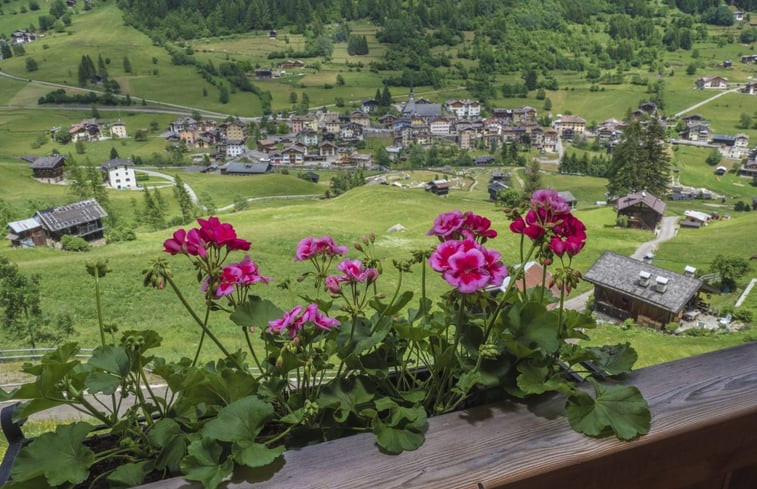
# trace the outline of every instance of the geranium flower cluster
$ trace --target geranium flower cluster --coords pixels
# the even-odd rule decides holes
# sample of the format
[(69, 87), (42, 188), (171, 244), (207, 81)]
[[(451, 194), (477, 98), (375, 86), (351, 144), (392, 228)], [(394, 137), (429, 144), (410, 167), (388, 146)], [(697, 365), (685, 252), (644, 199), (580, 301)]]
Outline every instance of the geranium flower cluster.
[(482, 244), (486, 239), (496, 237), (497, 233), (490, 228), (491, 223), (486, 217), (476, 215), (469, 211), (464, 213), (456, 210), (439, 215), (427, 235), (437, 235), (442, 242), (429, 257), (429, 264), (435, 271), (440, 272), (445, 280), (463, 294), (470, 294), (491, 286), (500, 286), (508, 272), (501, 260), (501, 256), (499, 252), (485, 248)]
[(237, 250), (246, 251), (250, 249), (250, 242), (236, 237), (236, 232), (231, 224), (220, 222), (217, 217), (212, 216), (207, 219), (196, 219), (200, 227), (187, 230), (181, 228), (174, 232), (172, 237), (164, 242), (164, 251), (172, 255), (181, 254), (203, 257), (207, 257), (207, 250), (211, 248), (220, 249), (225, 248), (228, 252)]
[(301, 240), (297, 246), (294, 261), (303, 261), (319, 257), (331, 257), (344, 255), (349, 249), (345, 246), (338, 246), (330, 236), (324, 236), (318, 238), (312, 237), (308, 237)]
[(341, 283), (355, 284), (360, 283), (372, 284), (378, 277), (378, 271), (374, 268), (366, 267), (361, 260), (354, 260), (346, 259), (337, 265), (337, 270), (341, 272), (342, 276), (332, 275), (325, 278), (325, 285), (328, 291), (334, 294), (339, 294), (341, 291)]
[(303, 309), (302, 305), (297, 305), (289, 311), (285, 312), (281, 318), (267, 322), (269, 326), (268, 333), (276, 333), (280, 334), (287, 330), (290, 337), (293, 338), (297, 336), (299, 331), (303, 329), (309, 322), (316, 328), (327, 332), (341, 324), (338, 320), (329, 317), (318, 309), (317, 304), (311, 303)]
[(427, 235), (436, 235), (442, 242), (450, 240), (470, 239), (483, 244), (486, 240), (497, 236), (497, 232), (491, 228), (491, 221), (486, 217), (474, 214), (470, 211), (463, 212), (456, 210), (441, 214), (436, 218), (433, 226), (427, 233)]
[(231, 264), (223, 268), (215, 294), (217, 298), (231, 294), (234, 290), (235, 286), (248, 286), (257, 283), (267, 283), (274, 277), (262, 276), (260, 273), (257, 265), (247, 254), (241, 262)]
[(510, 225), (511, 231), (529, 237), (532, 241), (543, 240), (548, 243), (548, 248), (556, 255), (561, 257), (567, 253), (570, 257), (574, 256), (583, 249), (586, 239), (586, 226), (571, 214), (569, 204), (553, 190), (543, 189), (534, 192), (530, 201), (530, 207), (525, 216), (518, 216)]

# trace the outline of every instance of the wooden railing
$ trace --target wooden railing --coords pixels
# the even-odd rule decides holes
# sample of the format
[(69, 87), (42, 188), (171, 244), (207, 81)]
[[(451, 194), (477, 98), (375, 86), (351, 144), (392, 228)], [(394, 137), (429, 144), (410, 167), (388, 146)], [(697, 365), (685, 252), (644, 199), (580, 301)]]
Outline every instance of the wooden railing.
[[(757, 489), (757, 342), (744, 345), (639, 370), (623, 381), (638, 386), (648, 401), (652, 412), (652, 428), (649, 434), (631, 442), (623, 442), (610, 438), (592, 439), (573, 432), (561, 412), (563, 402), (558, 398), (546, 398), (530, 404), (508, 403), (490, 405), (431, 418), (425, 444), (418, 450), (395, 456), (382, 454), (376, 448), (371, 434), (357, 435), (284, 453), (284, 466), (267, 474), (239, 473), (223, 487), (239, 489), (354, 489), (377, 488), (472, 489), (631, 489)], [(178, 479), (172, 479), (147, 485), (142, 489), (195, 489), (201, 486)]]

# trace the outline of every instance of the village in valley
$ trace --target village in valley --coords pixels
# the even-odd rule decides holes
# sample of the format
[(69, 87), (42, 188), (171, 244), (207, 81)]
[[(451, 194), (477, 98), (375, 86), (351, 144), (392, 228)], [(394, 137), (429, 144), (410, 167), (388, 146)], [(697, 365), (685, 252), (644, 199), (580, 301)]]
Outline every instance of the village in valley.
[[(757, 185), (757, 147), (749, 138), (750, 123), (743, 123), (743, 133), (710, 121), (695, 109), (725, 93), (751, 98), (757, 94), (757, 80), (731, 82), (726, 74), (735, 67), (729, 59), (717, 64), (717, 73), (696, 77), (686, 90), (713, 94), (703, 101), (674, 115), (660, 109), (651, 94), (626, 112), (597, 122), (577, 111), (554, 112), (548, 94), (559, 95), (556, 81), (547, 92), (542, 85), (533, 104), (509, 106), (469, 97), (439, 99), (432, 91), (406, 87), (390, 96), (387, 85), (373, 97), (295, 110), (280, 109), (261, 116), (257, 114), (221, 116), (201, 110), (179, 111), (168, 125), (147, 127), (131, 123), (128, 117), (102, 115), (92, 106), (93, 115), (72, 124), (50, 127), (42, 139), (76, 148), (83, 155), (89, 145), (112, 145), (111, 157), (87, 163), (96, 167), (95, 184), (111, 190), (148, 193), (158, 185), (152, 180), (146, 186), (144, 168), (167, 177), (165, 167), (152, 168), (142, 155), (119, 156), (116, 148), (119, 142), (158, 140), (182, 162), (170, 170), (212, 179), (219, 175), (258, 178), (264, 175), (294, 173), (311, 183), (320, 183), (322, 172), (365, 172), (372, 181), (410, 190), (421, 189), (442, 198), (483, 185), (490, 201), (502, 206), (507, 193), (522, 188), (530, 173), (552, 173), (569, 176), (607, 177), (613, 154), (629, 125), (661, 124), (666, 135), (659, 142), (670, 154), (684, 147), (709, 151), (713, 176), (738, 175), (742, 185)], [(733, 315), (719, 314), (705, 299), (719, 291), (710, 284), (717, 274), (708, 274), (689, 266), (681, 274), (657, 265), (652, 250), (631, 258), (607, 251), (583, 275), (594, 288), (594, 310), (611, 317), (663, 329), (672, 324), (717, 328), (731, 326)], [(664, 222), (669, 203), (679, 212), (674, 229), (699, 229), (731, 217), (727, 194), (704, 183), (683, 185), (675, 167), (664, 190), (656, 194), (644, 187), (620, 195), (607, 192), (591, 201), (579, 201), (580, 186), (555, 188), (573, 209), (612, 207), (618, 228), (647, 230), (651, 243), (670, 230)], [(31, 209), (26, 217), (7, 222), (7, 242), (14, 248), (51, 246), (66, 249), (62, 239), (73, 236), (93, 245), (107, 243), (109, 211), (93, 197), (59, 206)], [(57, 151), (15, 155), (27, 163), (29, 176), (47, 185), (71, 185), (69, 154)], [(278, 63), (248, 65), (246, 76), (264, 87), (276, 83), (298, 86), (293, 80), (313, 70), (313, 62), (287, 57)], [(45, 42), (45, 35), (30, 29), (17, 29), (1, 42), (3, 53), (21, 56), (24, 48)], [(97, 89), (104, 88), (110, 104), (124, 103), (123, 95), (110, 89), (119, 85), (104, 73), (105, 62), (100, 55), (100, 71), (86, 74), (84, 82)], [(418, 181), (407, 174), (418, 167), (412, 159), (430, 151), (443, 152), (447, 158), (442, 165), (423, 164), (435, 177)], [(590, 173), (574, 165), (579, 151), (589, 151), (602, 169)], [(184, 184), (197, 212), (208, 209), (189, 185)], [(737, 65), (746, 68), (757, 62), (757, 54), (739, 54)], [(63, 88), (40, 98), (40, 104), (68, 96)], [(267, 41), (280, 42), (282, 37), (276, 30), (268, 30)], [(738, 210), (757, 209), (757, 197), (753, 197)], [(472, 168), (479, 172), (472, 180), (466, 172)], [(169, 177), (161, 185), (171, 187), (175, 180)], [(299, 99), (292, 88), (289, 102)], [(600, 90), (594, 80), (590, 91)]]

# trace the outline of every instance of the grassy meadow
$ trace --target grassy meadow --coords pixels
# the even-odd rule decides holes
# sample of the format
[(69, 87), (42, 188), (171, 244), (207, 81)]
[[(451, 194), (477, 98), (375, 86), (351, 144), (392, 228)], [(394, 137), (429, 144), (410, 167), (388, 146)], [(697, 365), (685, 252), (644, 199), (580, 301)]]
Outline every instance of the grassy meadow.
[[(386, 261), (382, 289), (389, 294), (397, 281), (390, 259), (403, 259), (411, 250), (433, 246), (433, 240), (425, 235), (436, 215), (449, 209), (471, 210), (488, 215), (503, 235), (491, 243), (512, 264), (518, 257), (517, 240), (510, 236), (502, 213), (489, 202), (486, 187), (491, 169), (463, 169), (453, 176), (461, 185), (442, 200), (413, 187), (438, 175), (438, 171), (394, 173), (392, 177), (411, 187), (365, 186), (334, 199), (259, 200), (251, 203), (248, 210), (226, 215), (242, 236), (254, 242), (251, 254), (263, 271), (280, 281), (303, 273), (308, 267), (291, 262), (295, 243), (303, 236), (331, 234), (341, 243), (350, 244), (371, 231), (377, 234), (377, 254)], [(261, 116), (260, 100), (252, 94), (232, 91), (228, 105), (218, 102), (218, 90), (203, 79), (194, 67), (173, 65), (166, 50), (153, 44), (149, 37), (124, 24), (120, 10), (109, 0), (90, 11), (76, 11), (66, 32), (52, 32), (26, 47), (26, 56), (36, 59), (40, 69), (27, 74), (24, 56), (0, 61), (2, 72), (48, 82), (77, 85), (77, 69), (82, 55), (104, 58), (109, 73), (136, 102), (146, 99), (149, 108), (158, 102), (242, 116)], [(122, 328), (156, 328), (165, 338), (164, 355), (174, 358), (187, 354), (200, 335), (169, 291), (143, 289), (141, 272), (150, 258), (161, 256), (162, 242), (173, 230), (150, 232), (139, 228), (137, 241), (107, 245), (82, 255), (46, 249), (14, 250), (1, 243), (0, 254), (19, 264), (22, 271), (42, 275), (43, 309), (73, 314), (77, 326), (75, 338), (90, 347), (97, 342), (92, 282), (84, 270), (84, 263), (97, 258), (108, 258), (114, 271), (103, 280), (106, 320)], [(114, 147), (121, 157), (139, 156), (146, 159), (165, 150), (166, 142), (153, 132), (145, 143), (128, 139), (86, 143), (84, 154), (76, 154), (74, 145), (59, 145), (45, 136), (52, 127), (65, 128), (91, 115), (91, 111), (37, 105), (37, 99), (55, 88), (38, 82), (15, 81), (0, 76), (0, 197), (24, 218), (42, 206), (59, 205), (71, 200), (66, 186), (35, 183), (20, 156), (58, 151), (85, 163), (102, 164)], [(718, 73), (739, 84), (757, 75), (757, 65), (740, 65), (738, 56), (752, 51), (752, 47), (736, 43), (718, 46), (714, 37), (730, 31), (711, 29), (710, 39), (694, 43), (695, 50), (661, 54), (659, 74), (644, 67), (629, 69), (622, 84), (598, 84), (599, 90), (593, 92), (584, 72), (555, 72), (561, 89), (545, 91), (552, 104), (551, 115), (571, 112), (592, 123), (621, 117), (651, 96), (646, 86), (629, 83), (635, 73), (650, 81), (665, 81), (665, 113), (672, 114), (712, 97), (718, 92), (693, 89), (696, 78)], [(309, 95), (310, 106), (333, 105), (338, 97), (345, 101), (344, 112), (362, 99), (372, 97), (385, 78), (396, 73), (370, 71), (369, 62), (382, 59), (388, 47), (376, 42), (376, 26), (359, 21), (350, 25), (352, 32), (367, 36), (370, 53), (365, 56), (348, 56), (346, 43), (335, 43), (331, 58), (306, 58), (307, 66), (274, 80), (252, 81), (259, 89), (271, 91), (273, 112), (291, 110), (290, 93)], [(594, 204), (605, 199), (605, 179), (544, 173), (544, 186), (571, 191), (579, 199), (578, 214), (590, 229), (586, 251), (576, 258), (576, 266), (585, 271), (603, 250), (611, 249), (627, 254), (652, 236), (647, 232), (615, 229), (612, 209)], [(685, 229), (658, 250), (659, 264), (679, 272), (689, 263), (705, 270), (714, 255), (724, 249), (739, 256), (751, 256), (757, 213), (745, 213), (698, 230)], [(211, 195), (217, 208), (233, 204), (237, 197), (323, 194), (333, 173), (321, 172), (320, 184), (311, 184), (289, 174), (249, 178), (181, 173), (200, 196)], [(268, 40), (267, 31), (188, 41), (198, 60), (219, 63), (240, 60), (257, 67), (275, 67), (281, 60), (268, 60), (271, 51), (303, 50), (305, 38), (280, 30), (277, 40)], [(705, 161), (710, 150), (680, 146), (672, 155), (682, 184), (708, 188), (729, 197), (723, 208), (701, 201), (670, 205), (669, 214), (680, 214), (686, 209), (728, 212), (736, 200), (750, 200), (756, 189), (731, 173), (717, 178)], [(742, 341), (743, 335), (700, 338), (669, 337), (643, 330), (600, 327), (595, 334), (639, 343), (645, 365)], [(757, 129), (739, 129), (740, 113), (757, 113), (757, 98), (736, 93), (723, 96), (694, 110), (710, 120), (715, 134), (747, 133), (757, 142)], [(98, 108), (101, 121), (125, 120), (130, 135), (156, 121), (162, 131), (176, 115), (139, 113), (123, 108)], [(470, 96), (455, 68), (441, 68), (445, 78), (439, 88), (415, 86), (415, 95), (437, 102)], [(486, 101), (489, 107), (534, 106), (542, 115), (544, 104), (533, 91), (525, 98), (503, 98), (500, 88), (503, 83), (522, 82), (521, 73), (499, 73), (494, 80), (496, 94)], [(39, 12), (21, 12), (26, 0), (11, 0), (1, 3), (0, 34), (36, 24)], [(177, 278), (197, 307), (201, 302), (190, 264), (178, 256), (170, 259)], [(140, 193), (109, 191), (113, 209), (128, 221), (141, 203)], [(259, 290), (285, 307), (291, 306), (306, 284), (297, 284), (287, 293), (272, 284)], [(242, 345), (238, 329), (221, 317), (214, 327), (231, 346)], [(458, 47), (435, 47), (470, 70), (477, 63), (455, 56)], [(170, 219), (179, 212), (169, 190), (164, 190)], [(405, 100), (410, 88), (392, 86), (394, 101)], [(405, 277), (405, 286), (418, 290), (418, 273)], [(743, 306), (757, 312), (757, 293), (753, 293)], [(437, 294), (446, 288), (436, 276), (430, 289)], [(407, 227), (403, 233), (386, 233), (394, 223)], [(733, 69), (718, 68), (723, 59), (733, 59)], [(125, 73), (123, 60), (127, 55), (134, 70)], [(687, 65), (697, 63), (696, 74), (686, 74)], [(14, 345), (3, 335), (0, 348)], [(607, 34), (596, 32), (596, 38), (604, 43)], [(469, 46), (474, 34), (468, 32), (464, 43)], [(345, 86), (337, 86), (337, 74), (344, 78)], [(590, 289), (583, 283), (578, 292)]]

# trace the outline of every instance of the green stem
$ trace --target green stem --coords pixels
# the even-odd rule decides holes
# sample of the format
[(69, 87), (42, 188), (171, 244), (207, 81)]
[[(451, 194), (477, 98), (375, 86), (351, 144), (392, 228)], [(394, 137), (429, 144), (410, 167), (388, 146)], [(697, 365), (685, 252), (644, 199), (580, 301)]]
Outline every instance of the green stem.
[[(507, 287), (502, 296), (506, 297), (515, 285), (519, 277), (524, 273), (525, 264), (528, 259), (530, 259), (536, 248), (533, 244), (524, 260), (522, 257), (521, 261), (521, 265), (515, 273), (515, 274), (511, 276)], [(498, 302), (496, 309), (493, 312), (489, 321), (486, 327), (483, 341), (484, 343), (488, 341), (489, 335), (498, 316), (505, 304), (504, 300)], [(523, 254), (521, 250), (521, 257)]]
[(179, 299), (191, 316), (202, 329), (205, 334), (210, 338), (228, 359), (233, 359), (233, 361), (240, 370), (244, 370), (243, 366), (236, 357), (233, 357), (218, 339), (210, 330), (207, 325), (199, 317), (185, 298), (176, 284), (170, 276), (165, 278), (174, 291)]
[(256, 354), (250, 338), (249, 331), (248, 327), (242, 327), (248, 347), (261, 376), (263, 375), (263, 370), (261, 365)]
[(102, 316), (102, 312), (100, 292), (99, 283), (99, 271), (97, 266), (95, 264), (94, 269), (96, 304), (97, 316), (101, 341), (102, 346), (106, 345), (105, 339), (104, 328)]
[[(199, 343), (192, 363), (192, 367), (196, 366), (204, 341), (206, 335), (204, 329), (203, 329)], [(210, 312), (210, 308), (206, 306), (205, 318), (203, 322), (207, 324), (209, 317)]]

